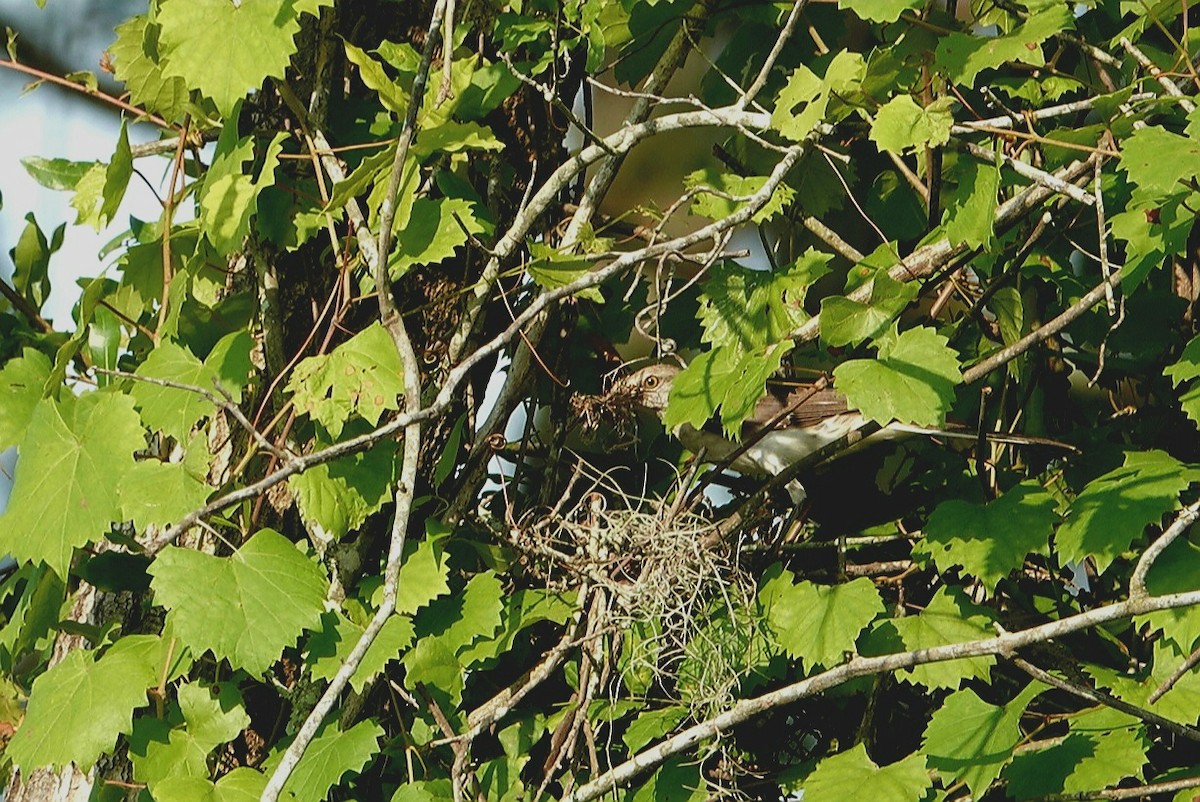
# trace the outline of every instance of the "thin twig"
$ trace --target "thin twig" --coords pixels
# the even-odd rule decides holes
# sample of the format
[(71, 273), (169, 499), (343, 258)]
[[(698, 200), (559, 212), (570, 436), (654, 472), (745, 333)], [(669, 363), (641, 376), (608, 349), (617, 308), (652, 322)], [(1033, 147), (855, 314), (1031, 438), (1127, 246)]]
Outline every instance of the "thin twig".
[[(1152, 725), (1160, 727), (1184, 738), (1195, 741), (1200, 741), (1200, 730), (1185, 724), (1181, 724), (1117, 698), (1106, 692), (1073, 683), (1052, 674), (1022, 658), (1016, 656), (1009, 658), (1011, 662), (1037, 680), (1091, 702), (1109, 707), (1132, 716)], [(1152, 697), (1148, 702), (1153, 703)]]

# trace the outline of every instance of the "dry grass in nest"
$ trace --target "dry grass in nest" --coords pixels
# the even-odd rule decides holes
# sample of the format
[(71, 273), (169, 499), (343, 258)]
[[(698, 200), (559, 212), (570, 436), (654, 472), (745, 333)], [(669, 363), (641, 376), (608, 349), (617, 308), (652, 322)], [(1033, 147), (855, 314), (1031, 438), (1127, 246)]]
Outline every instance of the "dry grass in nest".
[(629, 437), (632, 433), (635, 420), (634, 411), (634, 389), (621, 387), (602, 395), (576, 395), (571, 397), (570, 402), (571, 409), (585, 434), (593, 435), (605, 427), (613, 430), (622, 439)]
[(667, 508), (658, 501), (627, 498), (623, 508), (608, 509), (601, 494), (592, 493), (565, 515), (547, 517), (524, 530), (524, 544), (531, 552), (559, 565), (544, 565), (548, 578), (569, 573), (607, 591), (606, 623), (623, 638), (619, 662), (629, 688), (648, 687), (653, 695), (669, 694), (691, 707), (698, 718), (722, 708), (734, 699), (736, 687), (757, 661), (756, 646), (764, 643), (756, 608), (756, 579), (742, 568), (728, 549), (702, 546), (713, 525), (701, 516), (684, 513), (667, 519)]

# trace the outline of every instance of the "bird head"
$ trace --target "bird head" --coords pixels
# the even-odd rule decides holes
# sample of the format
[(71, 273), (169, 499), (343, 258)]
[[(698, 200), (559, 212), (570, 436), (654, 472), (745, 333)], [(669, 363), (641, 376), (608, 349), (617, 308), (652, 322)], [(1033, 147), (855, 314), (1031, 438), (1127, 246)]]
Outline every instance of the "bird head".
[(666, 408), (672, 382), (682, 368), (668, 363), (658, 363), (643, 367), (619, 379), (610, 390), (609, 397), (629, 404), (637, 409), (653, 412), (660, 415)]

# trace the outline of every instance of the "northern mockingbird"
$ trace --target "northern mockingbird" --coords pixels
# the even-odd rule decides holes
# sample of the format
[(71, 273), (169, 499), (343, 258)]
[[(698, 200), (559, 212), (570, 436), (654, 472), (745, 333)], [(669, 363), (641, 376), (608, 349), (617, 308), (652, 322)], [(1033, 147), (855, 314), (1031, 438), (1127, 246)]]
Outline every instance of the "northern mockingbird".
[[(850, 407), (845, 397), (833, 389), (817, 386), (794, 385), (787, 394), (768, 384), (768, 391), (742, 426), (742, 444), (733, 442), (716, 429), (711, 431), (684, 424), (672, 432), (688, 450), (698, 453), (703, 449), (707, 459), (719, 463), (728, 462), (728, 467), (742, 474), (760, 477), (772, 477), (828, 446), (856, 433), (864, 434), (874, 440), (917, 434), (933, 435), (975, 440), (979, 433), (917, 427), (893, 422), (881, 428)], [(619, 379), (608, 393), (614, 404), (628, 404), (661, 417), (666, 408), (673, 381), (682, 369), (672, 364), (658, 363), (641, 368)], [(987, 433), (987, 440), (1007, 443), (1051, 445), (1072, 450), (1070, 446), (1050, 440)], [(793, 479), (786, 487), (794, 502), (799, 504), (807, 497), (803, 486)]]

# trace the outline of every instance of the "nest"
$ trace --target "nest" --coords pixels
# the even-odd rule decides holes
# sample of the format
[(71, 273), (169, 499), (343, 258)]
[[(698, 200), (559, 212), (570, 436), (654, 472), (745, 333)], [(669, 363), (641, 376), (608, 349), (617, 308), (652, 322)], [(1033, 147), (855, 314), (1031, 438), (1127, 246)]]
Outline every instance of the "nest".
[(613, 431), (622, 439), (631, 436), (635, 422), (634, 409), (634, 389), (619, 385), (604, 395), (573, 395), (570, 400), (570, 406), (575, 419), (579, 421), (582, 433), (593, 437), (602, 430), (607, 429)]
[(764, 644), (756, 608), (757, 580), (740, 566), (730, 549), (705, 547), (714, 524), (696, 514), (672, 512), (657, 501), (626, 498), (627, 506), (610, 510), (599, 493), (590, 493), (568, 514), (547, 516), (523, 530), (520, 544), (535, 558), (552, 584), (585, 582), (604, 591), (607, 602), (603, 613), (610, 630), (624, 636), (617, 662), (627, 689), (642, 688), (656, 695), (669, 695), (692, 707), (698, 717), (723, 708), (734, 700), (736, 687), (756, 663), (756, 644)]

